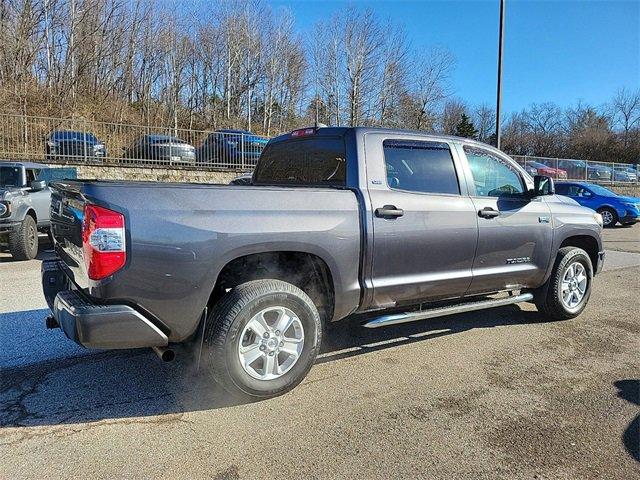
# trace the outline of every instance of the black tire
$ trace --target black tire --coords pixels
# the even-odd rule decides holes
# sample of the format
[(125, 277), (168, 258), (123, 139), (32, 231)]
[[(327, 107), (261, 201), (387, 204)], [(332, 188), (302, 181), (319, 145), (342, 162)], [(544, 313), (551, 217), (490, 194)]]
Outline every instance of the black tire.
[(17, 230), (9, 234), (8, 239), (9, 249), (12, 256), (15, 260), (30, 260), (35, 258), (38, 253), (38, 234), (36, 222), (30, 215), (27, 215), (20, 226)]
[[(308, 296), (294, 285), (278, 280), (269, 279), (252, 281), (239, 285), (226, 294), (213, 308), (206, 321), (203, 351), (203, 359), (214, 379), (228, 391), (236, 396), (254, 399), (262, 399), (281, 395), (291, 390), (303, 380), (312, 366), (320, 348), (322, 336), (322, 323), (316, 307)], [(304, 332), (304, 340), (301, 352), (293, 366), (278, 378), (263, 380), (252, 377), (245, 369), (239, 359), (239, 347), (243, 331), (248, 322), (258, 313), (270, 307), (284, 307), (292, 311), (301, 322)]]
[[(591, 260), (588, 254), (582, 249), (575, 247), (564, 247), (559, 250), (556, 259), (551, 275), (545, 284), (534, 292), (534, 301), (539, 312), (553, 320), (564, 320), (574, 318), (581, 314), (588, 302), (590, 296), (593, 276), (593, 268)], [(577, 262), (584, 267), (587, 282), (585, 291), (583, 297), (577, 305), (572, 308), (567, 307), (563, 301), (562, 296), (562, 281), (569, 267)]]
[[(603, 228), (611, 228), (615, 226), (618, 221), (618, 216), (615, 210), (608, 207), (604, 207), (597, 210), (603, 217)], [(610, 219), (611, 220), (605, 220)]]

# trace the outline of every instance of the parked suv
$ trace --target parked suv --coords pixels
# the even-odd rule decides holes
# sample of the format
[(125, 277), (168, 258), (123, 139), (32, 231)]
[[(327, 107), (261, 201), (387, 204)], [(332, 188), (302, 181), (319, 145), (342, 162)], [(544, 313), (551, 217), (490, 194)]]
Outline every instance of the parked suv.
[(260, 137), (248, 131), (240, 130), (216, 130), (207, 136), (203, 143), (197, 148), (197, 162), (204, 165), (211, 164), (228, 164), (240, 166), (254, 166), (268, 142), (266, 138)]
[(47, 161), (67, 160), (76, 160), (80, 159), (85, 160), (102, 160), (106, 155), (106, 149), (104, 143), (96, 138), (94, 134), (87, 132), (61, 130), (52, 132), (46, 137), (45, 144), (45, 153)]
[(52, 199), (52, 226), (57, 258), (42, 264), (42, 286), (53, 313), (46, 325), (61, 328), (67, 336), (85, 347), (108, 349), (152, 347), (163, 360), (173, 359), (177, 343), (201, 349), (201, 366), (230, 392), (251, 398), (266, 398), (284, 393), (297, 385), (312, 367), (328, 325), (355, 315), (370, 329), (521, 302), (534, 302), (543, 318), (559, 320), (577, 317), (587, 306), (594, 276), (603, 267), (602, 216), (567, 198), (555, 195), (553, 179), (542, 175), (532, 178), (507, 155), (485, 144), (468, 139), (375, 128), (310, 128), (281, 135), (269, 141), (259, 160), (250, 185), (208, 185), (86, 180), (55, 183)]
[(66, 178), (76, 178), (76, 171), (72, 168), (51, 168), (45, 165), (35, 163), (0, 161), (0, 237), (5, 237), (13, 258), (17, 260), (27, 260), (35, 258), (38, 252), (38, 232), (48, 232), (50, 212), (51, 192), (47, 185), (49, 181)]
[(173, 136), (165, 135), (144, 135), (137, 139), (133, 143), (124, 153), (124, 157), (128, 159), (135, 159), (142, 162), (147, 161), (151, 163), (160, 163), (172, 165), (193, 164), (195, 161), (195, 148), (182, 139)]

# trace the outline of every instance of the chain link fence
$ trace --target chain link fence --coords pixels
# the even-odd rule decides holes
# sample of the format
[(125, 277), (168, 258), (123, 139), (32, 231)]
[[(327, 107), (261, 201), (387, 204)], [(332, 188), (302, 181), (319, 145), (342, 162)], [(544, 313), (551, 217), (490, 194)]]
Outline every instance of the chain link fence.
[(253, 169), (268, 139), (243, 130), (197, 130), (88, 121), (83, 119), (67, 119), (6, 114), (0, 114), (0, 159), (36, 161), (57, 164), (128, 166), (249, 170)]
[[(253, 169), (268, 139), (242, 130), (198, 130), (88, 121), (83, 119), (68, 119), (7, 114), (0, 114), (0, 159), (39, 161), (53, 164), (126, 166), (248, 170)], [(513, 155), (514, 159), (532, 175), (540, 174), (550, 176), (558, 180), (577, 180), (608, 184), (638, 184), (640, 180), (640, 166), (623, 163)]]
[(531, 175), (537, 174), (550, 176), (557, 180), (575, 180), (606, 184), (638, 184), (640, 176), (640, 166), (626, 163), (606, 162), (598, 162), (582, 160), (512, 155), (512, 157)]

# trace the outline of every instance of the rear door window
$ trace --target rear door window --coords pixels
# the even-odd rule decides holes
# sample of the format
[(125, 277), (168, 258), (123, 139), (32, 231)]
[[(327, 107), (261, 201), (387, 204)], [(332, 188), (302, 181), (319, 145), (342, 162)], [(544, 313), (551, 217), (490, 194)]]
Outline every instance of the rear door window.
[(270, 185), (321, 186), (344, 187), (346, 183), (346, 154), (344, 140), (340, 137), (318, 136), (282, 141), (267, 144), (261, 155), (259, 162), (254, 173), (254, 184)]
[(448, 144), (439, 142), (404, 140), (384, 140), (383, 145), (388, 187), (392, 189), (402, 190), (412, 192), (456, 195), (460, 194), (459, 184), (452, 156)]

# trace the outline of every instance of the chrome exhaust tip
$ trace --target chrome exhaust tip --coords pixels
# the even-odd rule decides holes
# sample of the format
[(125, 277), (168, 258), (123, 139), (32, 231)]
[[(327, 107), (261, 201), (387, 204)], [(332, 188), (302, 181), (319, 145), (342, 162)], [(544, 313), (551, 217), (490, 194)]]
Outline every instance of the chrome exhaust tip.
[(160, 359), (164, 362), (170, 362), (174, 360), (175, 358), (175, 352), (171, 349), (167, 347), (152, 347), (152, 349)]

